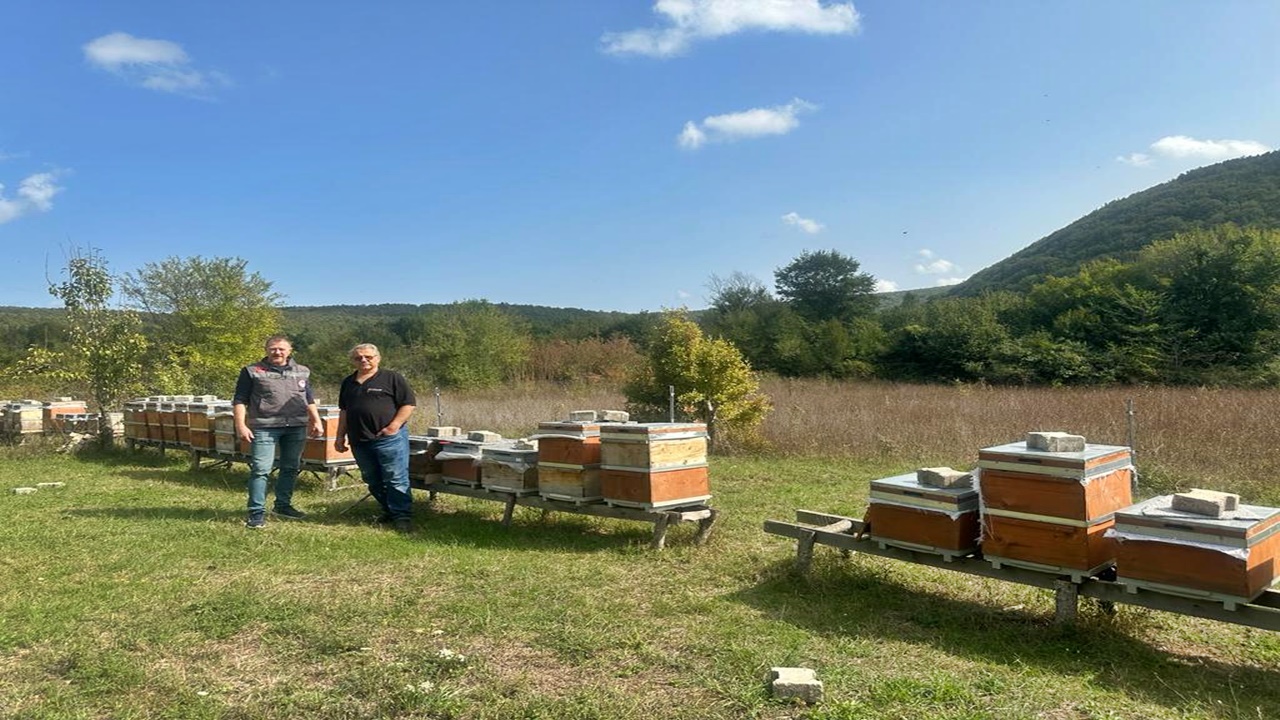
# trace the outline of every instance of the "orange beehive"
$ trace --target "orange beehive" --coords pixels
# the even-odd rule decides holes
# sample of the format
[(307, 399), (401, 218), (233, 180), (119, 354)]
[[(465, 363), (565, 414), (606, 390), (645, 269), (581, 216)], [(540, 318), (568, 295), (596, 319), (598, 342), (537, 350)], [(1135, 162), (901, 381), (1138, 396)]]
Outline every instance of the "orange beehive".
[(601, 498), (600, 481), (601, 443), (599, 422), (560, 422), (539, 422), (538, 433), (530, 438), (538, 441), (538, 488), (541, 495), (550, 499), (592, 500)]
[(964, 555), (976, 550), (979, 538), (978, 493), (971, 487), (938, 488), (920, 484), (916, 472), (872, 481), (866, 518), (867, 531), (871, 538), (885, 544), (946, 555)]
[(600, 472), (601, 494), (606, 503), (647, 508), (668, 507), (700, 503), (711, 498), (706, 453), (706, 426), (698, 423), (629, 423), (625, 424), (602, 424), (601, 429), (601, 467)]
[(304, 448), (303, 459), (328, 464), (338, 463), (347, 464), (352, 460), (353, 456), (349, 447), (343, 452), (337, 451), (335, 444), (340, 414), (338, 406), (321, 406), (317, 409), (321, 419), (322, 435), (318, 437), (309, 437)]
[(1008, 563), (1037, 569), (1093, 572), (1114, 563), (1115, 543), (1105, 535), (1114, 522), (1113, 512), (1131, 504), (1132, 464), (1128, 447), (1088, 444), (1079, 452), (1052, 452), (1030, 449), (1022, 442), (986, 448), (979, 451), (983, 555), (994, 564)]
[(76, 401), (69, 397), (60, 397), (48, 402), (44, 402), (42, 406), (42, 428), (44, 432), (65, 432), (62, 417), (68, 415), (82, 415), (87, 413), (87, 404), (83, 401)]

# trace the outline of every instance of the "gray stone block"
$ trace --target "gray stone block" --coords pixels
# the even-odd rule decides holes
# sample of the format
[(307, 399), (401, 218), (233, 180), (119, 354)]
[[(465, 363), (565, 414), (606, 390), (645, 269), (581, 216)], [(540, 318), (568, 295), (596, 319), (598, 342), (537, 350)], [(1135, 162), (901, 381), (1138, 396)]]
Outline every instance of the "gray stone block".
[(461, 427), (451, 426), (432, 426), (427, 428), (427, 437), (457, 437), (463, 435)]
[(1046, 432), (1042, 431), (1028, 432), (1026, 443), (1028, 449), (1049, 452), (1083, 452), (1086, 444), (1084, 436), (1055, 431)]
[(1170, 501), (1173, 510), (1201, 515), (1209, 517), (1221, 517), (1226, 513), (1234, 511), (1238, 506), (1239, 496), (1235, 494), (1199, 489), (1194, 489), (1188, 492), (1175, 494)]
[(917, 481), (922, 485), (940, 488), (955, 488), (972, 487), (972, 474), (955, 470), (949, 467), (934, 467), (917, 469)]
[(821, 702), (823, 693), (823, 683), (816, 679), (815, 671), (807, 668), (773, 667), (770, 672), (771, 689), (775, 698), (783, 700), (800, 700), (807, 704), (816, 704)]
[(502, 436), (496, 432), (480, 430), (472, 430), (467, 435), (468, 440), (479, 442), (496, 442), (501, 440)]
[(44, 482), (42, 483), (37, 483), (36, 487), (40, 489), (53, 488), (60, 488), (65, 487), (65, 482)]
[(614, 423), (626, 423), (630, 421), (630, 417), (628, 412), (617, 410), (598, 410), (597, 415), (601, 422)]
[(575, 422), (592, 423), (597, 421), (597, 413), (593, 410), (581, 410), (579, 411), (571, 411), (568, 418), (569, 422)]
[(37, 487), (16, 487), (12, 489), (12, 493), (19, 495), (32, 494), (37, 492)]

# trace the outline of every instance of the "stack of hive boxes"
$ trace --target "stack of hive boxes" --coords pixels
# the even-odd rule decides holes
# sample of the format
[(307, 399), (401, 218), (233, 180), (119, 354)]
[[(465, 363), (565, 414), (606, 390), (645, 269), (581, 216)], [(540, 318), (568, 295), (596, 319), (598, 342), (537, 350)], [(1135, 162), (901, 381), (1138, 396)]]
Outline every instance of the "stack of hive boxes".
[(349, 447), (344, 452), (338, 452), (335, 445), (340, 414), (338, 406), (319, 406), (317, 410), (320, 417), (323, 430), (320, 437), (308, 437), (304, 447), (303, 460), (327, 465), (349, 465), (353, 460), (353, 456)]
[(231, 401), (219, 400), (213, 396), (202, 396), (187, 405), (187, 415), (189, 446), (193, 451), (210, 452), (216, 449), (214, 419), (219, 412), (231, 412)]
[(48, 433), (57, 433), (68, 432), (64, 426), (63, 416), (79, 416), (87, 414), (87, 404), (83, 401), (77, 401), (69, 397), (59, 397), (42, 404), (42, 431)]
[(626, 423), (629, 418), (627, 413), (619, 411), (577, 411), (570, 413), (568, 420), (539, 422), (537, 433), (531, 437), (539, 442), (538, 467), (538, 490), (544, 498), (577, 502), (589, 502), (601, 499), (600, 473), (601, 455), (601, 421), (612, 423)]
[(424, 486), (443, 481), (443, 462), (436, 457), (451, 442), (467, 439), (460, 428), (453, 426), (434, 426), (428, 428), (425, 436), (410, 435), (409, 477), (411, 481), (420, 486)]
[(973, 488), (972, 474), (943, 467), (922, 469), (914, 473), (872, 481), (866, 519), (867, 532), (877, 543), (943, 555), (948, 558), (968, 555), (976, 550), (979, 540), (978, 492)]
[(481, 460), (483, 451), (486, 446), (494, 447), (502, 443), (502, 437), (497, 433), (482, 430), (469, 432), (466, 437), (452, 440), (436, 454), (436, 459), (441, 461), (441, 478), (444, 482), (475, 487), (481, 486)]
[(160, 406), (162, 401), (165, 396), (150, 396), (144, 400), (144, 410), (143, 415), (146, 432), (146, 439), (158, 442), (163, 440), (162, 429), (160, 418)]
[(147, 439), (145, 407), (146, 403), (145, 399), (134, 399), (124, 403), (124, 438), (132, 440), (143, 440)]
[(14, 436), (30, 434), (38, 434), (43, 432), (43, 403), (36, 400), (21, 400), (8, 403), (6, 407), (5, 420), (5, 434)]
[(1047, 571), (1091, 574), (1111, 565), (1115, 558), (1115, 542), (1105, 534), (1114, 523), (1115, 512), (1131, 504), (1132, 465), (1129, 447), (1086, 444), (1084, 437), (1058, 432), (1031, 432), (1024, 443), (1013, 443), (981, 449), (979, 455), (983, 556), (997, 567), (1006, 564)]
[(1155, 497), (1116, 512), (1115, 527), (1107, 534), (1118, 542), (1116, 566), (1118, 580), (1129, 586), (1132, 592), (1145, 588), (1178, 595), (1218, 600), (1228, 604), (1249, 603), (1277, 581), (1280, 550), (1280, 509), (1240, 504), (1238, 495), (1199, 490), (1188, 493)]
[(600, 480), (602, 497), (607, 504), (648, 509), (696, 504), (711, 498), (707, 460), (707, 434), (705, 425), (698, 423), (628, 423), (601, 425), (601, 459)]
[(483, 446), (481, 452), (480, 474), (482, 486), (491, 490), (521, 494), (534, 493), (538, 491), (539, 476), (538, 472), (539, 442), (521, 439)]
[(229, 405), (215, 410), (213, 420), (215, 449), (222, 456), (233, 457), (243, 454), (240, 450), (241, 442), (236, 433), (235, 428), (234, 414), (232, 409)]

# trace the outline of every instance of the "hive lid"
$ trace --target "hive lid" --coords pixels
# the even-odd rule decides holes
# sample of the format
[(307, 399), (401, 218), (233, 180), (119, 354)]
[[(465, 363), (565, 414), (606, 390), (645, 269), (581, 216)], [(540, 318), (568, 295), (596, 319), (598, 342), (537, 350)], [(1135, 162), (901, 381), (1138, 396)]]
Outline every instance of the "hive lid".
[(1180, 511), (1172, 509), (1172, 495), (1164, 495), (1151, 498), (1115, 512), (1117, 530), (1160, 537), (1200, 540), (1211, 542), (1215, 538), (1246, 540), (1250, 546), (1280, 528), (1280, 508), (1240, 504), (1236, 510), (1224, 513), (1222, 517), (1210, 517), (1194, 513)]
[(970, 500), (976, 504), (978, 496), (977, 490), (971, 487), (942, 488), (925, 485), (920, 483), (915, 472), (871, 481), (871, 490), (873, 498), (877, 493), (886, 493), (895, 496), (924, 498), (954, 504)]
[(601, 435), (606, 438), (610, 437), (622, 439), (629, 438), (642, 439), (647, 438), (652, 439), (696, 437), (707, 437), (707, 426), (701, 423), (610, 423), (601, 425)]

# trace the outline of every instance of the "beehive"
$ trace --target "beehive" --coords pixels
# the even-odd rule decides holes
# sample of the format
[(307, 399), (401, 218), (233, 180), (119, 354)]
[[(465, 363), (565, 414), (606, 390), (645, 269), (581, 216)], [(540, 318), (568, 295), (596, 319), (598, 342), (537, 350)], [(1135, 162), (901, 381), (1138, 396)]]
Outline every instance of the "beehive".
[(63, 422), (63, 416), (72, 415), (82, 415), (87, 414), (87, 404), (83, 401), (76, 401), (69, 397), (60, 397), (43, 403), (41, 416), (42, 424), (42, 430), (47, 433), (58, 432), (67, 432)]
[(188, 405), (189, 441), (190, 446), (193, 450), (208, 451), (216, 449), (215, 430), (214, 423), (218, 413), (231, 412), (232, 408), (230, 401), (221, 401), (216, 399), (210, 400), (198, 400)]
[(1132, 465), (1129, 447), (1087, 444), (1082, 452), (1051, 452), (1029, 449), (1026, 443), (1020, 442), (986, 448), (979, 451), (980, 489), (983, 555), (995, 565), (1006, 563), (1051, 571), (1067, 570), (1090, 574), (1115, 562), (1115, 542), (1104, 535), (1114, 522), (1114, 512), (1131, 504)]
[(484, 446), (481, 451), (481, 485), (487, 489), (512, 492), (533, 491), (538, 490), (538, 477), (539, 446), (537, 441), (515, 440)]
[(316, 409), (320, 416), (322, 428), (322, 435), (318, 437), (308, 437), (304, 448), (303, 459), (326, 464), (349, 464), (353, 457), (350, 447), (339, 453), (335, 445), (340, 414), (338, 406), (321, 406)]
[(6, 407), (5, 420), (5, 433), (11, 435), (37, 434), (42, 432), (44, 427), (43, 412), (43, 405), (40, 401), (32, 400), (21, 400), (8, 403)]
[(599, 499), (601, 495), (600, 484), (601, 443), (599, 422), (568, 422), (552, 421), (539, 423), (537, 433), (530, 438), (538, 441), (538, 457), (537, 464), (539, 492), (543, 497), (578, 501)]
[(439, 439), (441, 446), (435, 457), (441, 464), (441, 479), (446, 482), (476, 487), (481, 485), (481, 459), (484, 447), (504, 444), (500, 438), (490, 442), (467, 438)]
[(879, 543), (950, 556), (965, 556), (977, 548), (979, 537), (978, 492), (971, 487), (932, 487), (922, 484), (915, 473), (911, 473), (872, 481), (866, 518), (870, 537)]
[(1116, 512), (1115, 525), (1110, 534), (1117, 543), (1116, 569), (1119, 582), (1190, 597), (1204, 597), (1230, 602), (1249, 602), (1275, 583), (1280, 574), (1277, 563), (1280, 552), (1280, 509), (1242, 504), (1218, 518), (1172, 509), (1172, 496), (1166, 495), (1152, 498)]
[(626, 423), (601, 425), (601, 494), (605, 502), (617, 505), (647, 508), (669, 507), (699, 503), (711, 498), (706, 454), (707, 442), (706, 426), (698, 423)]
[(216, 451), (222, 455), (233, 456), (237, 455), (240, 443), (235, 430), (234, 412), (228, 408), (215, 411), (213, 420), (214, 430), (214, 443)]
[(124, 415), (123, 422), (124, 438), (133, 440), (142, 439), (147, 439), (146, 429), (145, 401), (140, 399), (124, 402)]

